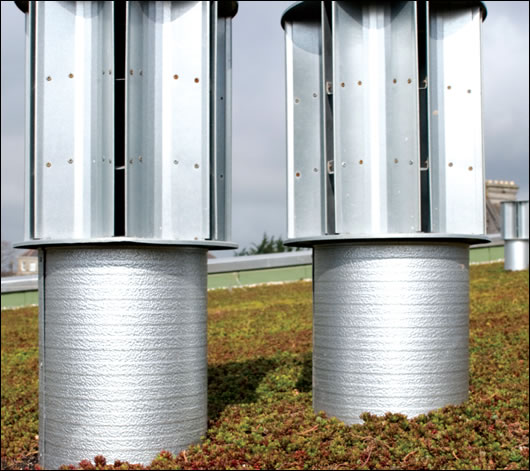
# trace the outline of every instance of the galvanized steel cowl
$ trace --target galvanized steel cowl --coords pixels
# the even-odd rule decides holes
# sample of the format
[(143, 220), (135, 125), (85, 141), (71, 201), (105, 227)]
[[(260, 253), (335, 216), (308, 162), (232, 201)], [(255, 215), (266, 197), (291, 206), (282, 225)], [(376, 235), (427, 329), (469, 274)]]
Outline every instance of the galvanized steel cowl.
[(529, 269), (529, 203), (527, 199), (522, 201), (505, 201), (501, 203), (502, 236), (504, 240), (504, 253), (505, 257), (504, 268), (508, 271), (517, 271)]
[(367, 241), (362, 243), (319, 245), (314, 248), (313, 403), (315, 411), (321, 410), (350, 424), (362, 422), (360, 415), (365, 412), (381, 415), (389, 411), (414, 416), (451, 404), (460, 404), (468, 398), (468, 304), (469, 300), (468, 245), (463, 243), (403, 242), (381, 243)]
[(52, 247), (41, 249), (39, 320), (40, 324), (40, 429), (39, 434), (40, 464), (45, 469), (54, 469), (102, 454), (109, 460), (119, 459), (148, 464), (162, 449), (177, 453), (200, 439), (207, 429), (207, 374), (206, 299), (207, 277), (205, 248), (175, 247), (134, 247), (83, 246), (79, 247)]

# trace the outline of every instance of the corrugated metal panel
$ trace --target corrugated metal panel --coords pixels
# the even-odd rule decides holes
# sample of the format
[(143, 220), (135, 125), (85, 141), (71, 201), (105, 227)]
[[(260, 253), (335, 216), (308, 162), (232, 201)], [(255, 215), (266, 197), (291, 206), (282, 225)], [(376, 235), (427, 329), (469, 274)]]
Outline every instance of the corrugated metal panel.
[(334, 124), (336, 233), (363, 234), (394, 233), (413, 233), (420, 230), (419, 114), (416, 21), (416, 2), (333, 2), (333, 60)]
[(202, 1), (146, 2), (128, 2), (126, 86), (127, 103), (126, 118), (126, 236), (184, 240), (201, 240), (210, 238), (210, 151), (211, 141), (210, 85), (210, 3)]
[(481, 58), (481, 37), (482, 13), (479, 5), (473, 8), (444, 9), (443, 2), (430, 2), (429, 39), (429, 78), (431, 193), (431, 232), (483, 234), (485, 230), (485, 203), (482, 108)]
[(40, 1), (31, 8), (28, 22), (35, 21), (34, 64), (34, 116), (27, 122), (29, 165), (33, 165), (34, 175), (29, 174), (28, 188), (32, 189), (34, 176), (34, 194), (27, 193), (26, 197), (34, 196), (34, 214), (27, 210), (26, 217), (34, 217), (34, 238), (40, 239), (113, 236), (113, 156), (114, 134), (113, 19), (113, 2), (76, 2)]

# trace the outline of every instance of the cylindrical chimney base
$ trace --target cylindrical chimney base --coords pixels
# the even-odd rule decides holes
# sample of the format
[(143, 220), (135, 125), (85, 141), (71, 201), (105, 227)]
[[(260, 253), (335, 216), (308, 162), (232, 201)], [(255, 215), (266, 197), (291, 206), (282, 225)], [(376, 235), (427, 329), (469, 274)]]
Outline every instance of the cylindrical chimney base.
[(64, 464), (75, 464), (102, 454), (110, 461), (118, 459), (147, 464), (163, 449), (176, 453), (197, 442), (207, 429), (207, 356), (206, 309), (207, 283), (206, 248), (164, 246), (93, 246), (49, 247), (40, 250), (40, 301), (39, 305), (40, 349), (40, 422), (39, 439), (40, 465), (45, 469), (57, 469)]
[(514, 240), (505, 240), (504, 251), (505, 260), (504, 265), (504, 269), (508, 271), (517, 271), (529, 269), (529, 240), (518, 239)]
[(373, 241), (325, 244), (314, 246), (313, 401), (315, 412), (322, 411), (349, 424), (362, 422), (360, 415), (364, 412), (381, 415), (387, 412), (401, 413), (411, 417), (451, 404), (460, 404), (468, 398), (469, 273), (469, 245), (461, 242), (378, 242)]

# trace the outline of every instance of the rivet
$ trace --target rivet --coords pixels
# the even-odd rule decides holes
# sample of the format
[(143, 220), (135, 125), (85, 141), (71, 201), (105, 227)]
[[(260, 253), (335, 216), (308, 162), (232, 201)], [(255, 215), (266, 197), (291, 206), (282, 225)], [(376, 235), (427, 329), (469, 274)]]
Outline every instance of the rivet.
[(102, 162), (105, 162), (106, 158), (105, 160), (105, 157), (102, 157)]
[(180, 77), (179, 76), (178, 74), (174, 74), (173, 76), (174, 80), (176, 80)]
[(473, 169), (472, 165), (471, 167), (470, 165), (468, 168), (469, 171), (472, 171)]
[(359, 163), (361, 166), (363, 164), (363, 160), (360, 160)]
[(143, 161), (143, 157), (141, 156), (138, 157), (139, 162), (142, 162)]
[(110, 75), (111, 75), (112, 72), (110, 68), (108, 71), (109, 76)]
[(451, 167), (453, 167), (453, 163), (451, 162), (449, 162), (448, 166)]
[(295, 103), (300, 103), (300, 99), (299, 98), (295, 98)]
[(471, 94), (471, 89), (468, 89), (467, 92), (469, 94)]
[(68, 161), (69, 164), (72, 164), (73, 163), (73, 159), (71, 157)]
[(413, 161), (411, 160), (409, 160), (409, 165), (413, 165)]
[(316, 174), (318, 172), (318, 168), (314, 167), (316, 168), (313, 168), (313, 170)]
[(450, 90), (451, 88), (450, 84), (448, 87), (447, 85), (447, 89)]
[(174, 160), (173, 162), (176, 166), (178, 164), (178, 160)]
[(340, 85), (342, 85), (340, 86), (344, 88), (345, 87), (345, 83), (343, 82), (342, 81)]
[(105, 71), (103, 69), (102, 74), (103, 75), (105, 75)]
[(131, 164), (133, 164), (133, 159), (130, 159), (129, 162)]
[(395, 160), (394, 158), (394, 163), (398, 164), (397, 163), (399, 162), (397, 158)]
[(394, 85), (395, 84), (397, 83), (397, 79), (394, 78), (393, 81)]
[(194, 166), (194, 168), (198, 169), (199, 168), (199, 164), (197, 162)]
[(223, 173), (222, 175), (221, 173), (219, 176), (220, 179), (223, 179), (224, 177)]
[(132, 77), (133, 73), (133, 69), (130, 70), (130, 74)]
[(194, 81), (195, 83), (199, 83), (199, 78), (195, 78)]
[(49, 167), (47, 168), (51, 167), (52, 163), (51, 165), (51, 162), (47, 162), (46, 165), (46, 167)]
[(346, 162), (342, 162), (342, 164), (341, 164), (344, 169), (346, 166)]
[(362, 85), (362, 81), (358, 81), (358, 85), (361, 86)]
[(73, 78), (74, 76), (74, 74), (73, 73), (69, 73), (68, 77), (69, 75), (69, 78)]
[(108, 160), (109, 164), (112, 164), (112, 160), (110, 159)]
[(313, 93), (313, 97), (317, 98), (315, 97), (317, 97), (317, 93)]
[(143, 70), (140, 70), (139, 73), (140, 76), (143, 76)]
[(194, 240), (198, 240), (198, 237), (194, 237)]
[(46, 80), (49, 81), (53, 80), (52, 79), (52, 77), (51, 76), (47, 76)]

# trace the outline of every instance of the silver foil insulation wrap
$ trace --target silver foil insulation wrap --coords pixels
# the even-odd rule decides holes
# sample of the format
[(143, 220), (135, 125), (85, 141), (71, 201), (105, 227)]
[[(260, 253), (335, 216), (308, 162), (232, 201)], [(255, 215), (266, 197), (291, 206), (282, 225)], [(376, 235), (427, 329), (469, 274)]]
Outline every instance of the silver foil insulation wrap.
[(118, 459), (147, 464), (163, 449), (176, 453), (199, 440), (207, 429), (207, 287), (206, 248), (117, 246), (97, 247), (84, 246), (41, 249), (39, 321), (40, 325), (40, 429), (39, 434), (40, 464), (45, 469), (57, 469), (64, 464), (74, 464), (101, 454), (111, 461)]
[(380, 415), (390, 412), (414, 416), (451, 404), (460, 404), (468, 398), (468, 366), (469, 302), (468, 245), (457, 243), (402, 242), (382, 243), (371, 241), (367, 243), (320, 245), (314, 247), (313, 404), (315, 411), (323, 411), (349, 424), (362, 422), (360, 415), (364, 412)]

